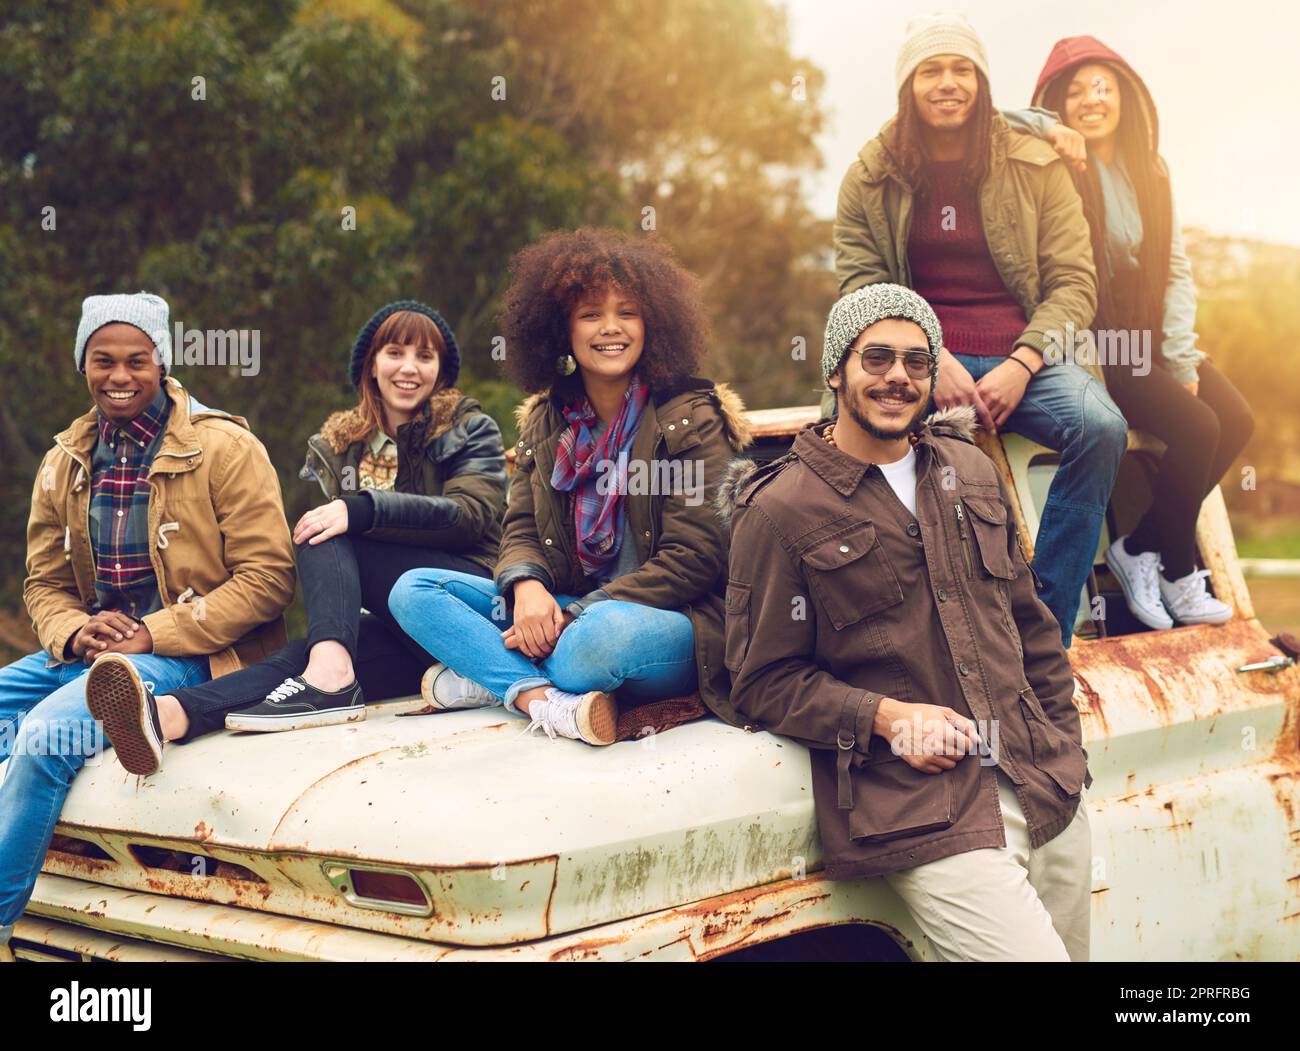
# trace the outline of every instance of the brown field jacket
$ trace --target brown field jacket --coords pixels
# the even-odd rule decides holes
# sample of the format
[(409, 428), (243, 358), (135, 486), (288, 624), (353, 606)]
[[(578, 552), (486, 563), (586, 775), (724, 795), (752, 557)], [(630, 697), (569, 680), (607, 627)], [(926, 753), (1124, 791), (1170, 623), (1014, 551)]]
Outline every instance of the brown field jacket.
[[(172, 404), (163, 438), (149, 471), (148, 527), (151, 559), (163, 607), (143, 618), (157, 654), (165, 656), (207, 655), (213, 678), (267, 658), (287, 642), (281, 613), (293, 599), (295, 584), (294, 556), (278, 480), (265, 449), (242, 418), (202, 406), (173, 377), (164, 381)], [(90, 491), (90, 463), (97, 437), (97, 412), (92, 409), (59, 434), (37, 473), (28, 525), (25, 602), (42, 648), (55, 660), (71, 662), (64, 645), (87, 621), (95, 604), (93, 548), (87, 530)]]
[(724, 631), (723, 610), (727, 566), (726, 529), (714, 511), (714, 501), (731, 459), (748, 443), (750, 430), (740, 397), (724, 385), (697, 378), (680, 391), (650, 396), (630, 451), (629, 463), (656, 464), (684, 483), (676, 492), (642, 492), (630, 478), (625, 503), (627, 539), (634, 541), (640, 567), (603, 585), (583, 575), (578, 559), (571, 494), (555, 490), (550, 483), (559, 438), (566, 425), (558, 402), (547, 395), (533, 395), (517, 411), (520, 433), (496, 571), (497, 586), (505, 596), (519, 579), (540, 579), (552, 593), (581, 597), (566, 610), (576, 613), (595, 602), (612, 599), (683, 612), (693, 621), (700, 698), (712, 712), (733, 723), (737, 720), (728, 700), (729, 682), (723, 658)]
[[(726, 662), (733, 679), (732, 704), (751, 725), (796, 739), (811, 747), (813, 786), (827, 875), (834, 879), (860, 878), (901, 870), (969, 850), (1006, 845), (992, 760), (1013, 780), (1035, 848), (1068, 826), (1090, 779), (1073, 692), (1073, 676), (1056, 621), (1036, 594), (1036, 581), (1020, 549), (1007, 492), (992, 462), (972, 444), (973, 410), (964, 407), (934, 416), (917, 441), (917, 515), (913, 519), (879, 471), (824, 443), (825, 420), (801, 430), (789, 454), (759, 469), (737, 463), (719, 495), (719, 510), (731, 513), (732, 535), (726, 605)], [(877, 706), (883, 695), (905, 702), (943, 704), (978, 722), (992, 755), (967, 755), (950, 771), (932, 775), (916, 771), (871, 733)]]

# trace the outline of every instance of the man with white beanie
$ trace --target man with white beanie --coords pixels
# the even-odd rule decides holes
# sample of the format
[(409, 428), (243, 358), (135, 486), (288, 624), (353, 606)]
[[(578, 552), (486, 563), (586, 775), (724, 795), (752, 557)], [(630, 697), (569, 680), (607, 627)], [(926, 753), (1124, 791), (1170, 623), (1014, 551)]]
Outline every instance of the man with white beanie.
[[(73, 356), (87, 383), (93, 407), (57, 436), (37, 471), (28, 526), (24, 599), (42, 649), (0, 669), (0, 761), (6, 761), (0, 791), (0, 960), (12, 956), (7, 945), (33, 890), (67, 793), (82, 766), (98, 759), (114, 722), (141, 718), (134, 690), (109, 691), (94, 711), (87, 705), (86, 680), (92, 661), (118, 664), (118, 675), (163, 692), (198, 683), (268, 656), (285, 643), (281, 614), (294, 595), (293, 552), (276, 475), (264, 449), (243, 419), (201, 405), (170, 374), (172, 364), (167, 303), (155, 294), (92, 295), (84, 300)], [(164, 728), (154, 724), (156, 741), (145, 746), (160, 751)], [(117, 756), (129, 768), (142, 757)]]
[(1002, 115), (992, 107), (985, 47), (963, 15), (939, 13), (915, 20), (909, 28), (895, 67), (899, 112), (860, 152), (842, 181), (833, 235), (841, 295), (882, 281), (904, 285), (922, 294), (942, 322), (946, 340), (933, 397), (938, 408), (971, 405), (984, 428), (1017, 432), (1060, 453), (1060, 464), (1041, 512), (1034, 565), (1044, 584), (1042, 597), (1059, 624), (1064, 645), (1069, 648), (1084, 586), (1090, 574), (1113, 481), (1127, 444), (1127, 424), (1099, 378), (1070, 360), (1048, 365), (1043, 353), (1087, 329), (1096, 310), (1096, 281), (1088, 227), (1064, 160), (1048, 143), (1015, 127), (1048, 135), (1027, 113)]

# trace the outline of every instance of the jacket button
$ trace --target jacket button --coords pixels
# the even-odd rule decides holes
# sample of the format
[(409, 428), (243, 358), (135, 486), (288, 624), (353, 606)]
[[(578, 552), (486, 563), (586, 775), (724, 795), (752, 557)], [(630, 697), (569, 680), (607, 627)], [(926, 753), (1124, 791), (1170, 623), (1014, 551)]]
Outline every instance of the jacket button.
[(958, 667), (959, 673), (963, 676), (969, 675), (969, 669), (968, 665), (964, 662), (960, 662)]
[(946, 590), (941, 588), (937, 591), (937, 596), (940, 602), (946, 602)]
[(916, 522), (912, 522), (907, 525), (907, 532), (910, 536), (915, 537), (919, 534), (919, 528)]

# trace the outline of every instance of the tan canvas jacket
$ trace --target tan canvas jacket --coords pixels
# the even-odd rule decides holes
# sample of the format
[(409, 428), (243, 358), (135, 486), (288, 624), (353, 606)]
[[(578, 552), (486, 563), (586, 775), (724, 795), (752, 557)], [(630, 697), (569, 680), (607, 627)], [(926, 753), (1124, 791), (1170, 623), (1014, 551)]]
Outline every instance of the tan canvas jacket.
[[(213, 678), (262, 659), (286, 644), (282, 613), (293, 597), (295, 585), (294, 557), (278, 479), (265, 450), (244, 419), (202, 406), (172, 377), (164, 381), (172, 406), (163, 438), (149, 471), (148, 529), (152, 543), (150, 555), (164, 608), (143, 618), (157, 654), (167, 656), (208, 655)], [(56, 437), (37, 472), (28, 527), (24, 599), (42, 647), (53, 659), (70, 662), (65, 645), (88, 620), (95, 603), (93, 551), (89, 534), (90, 462), (97, 436), (97, 413), (93, 408)]]

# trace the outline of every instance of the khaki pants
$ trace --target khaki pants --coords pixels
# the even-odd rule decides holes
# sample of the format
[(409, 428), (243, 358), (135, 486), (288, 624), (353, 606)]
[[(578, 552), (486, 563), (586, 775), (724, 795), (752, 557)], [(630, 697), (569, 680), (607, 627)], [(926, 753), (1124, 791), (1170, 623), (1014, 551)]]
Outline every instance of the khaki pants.
[(1007, 843), (1005, 847), (972, 850), (884, 877), (904, 901), (941, 961), (1087, 961), (1089, 952), (1092, 851), (1086, 801), (1082, 800), (1071, 825), (1038, 849), (1030, 849), (1026, 821), (1009, 779), (998, 769), (999, 796)]

